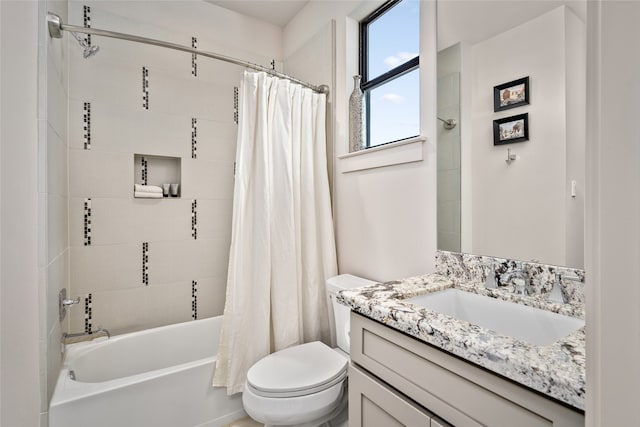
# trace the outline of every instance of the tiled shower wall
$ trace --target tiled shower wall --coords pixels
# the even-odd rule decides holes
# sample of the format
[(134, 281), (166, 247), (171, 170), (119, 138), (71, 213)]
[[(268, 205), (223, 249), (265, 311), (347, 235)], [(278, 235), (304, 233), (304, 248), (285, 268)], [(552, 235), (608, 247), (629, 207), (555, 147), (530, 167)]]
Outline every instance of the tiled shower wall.
[[(67, 324), (59, 322), (58, 307), (58, 294), (60, 289), (68, 287), (69, 281), (68, 203), (67, 120), (68, 80), (68, 41), (49, 38), (48, 34), (43, 31), (39, 36), (39, 89), (38, 152), (39, 254), (40, 334), (40, 385), (41, 419), (46, 421), (49, 402), (60, 370), (61, 361), (60, 344), (60, 335), (67, 330)], [(67, 1), (47, 1), (39, 4), (39, 23), (44, 26), (45, 12), (50, 11), (59, 15), (63, 20), (67, 20)]]
[[(69, 158), (69, 223), (71, 296), (81, 298), (80, 307), (72, 309), (70, 329), (75, 332), (95, 330), (100, 325), (115, 334), (223, 314), (230, 237), (237, 125), (234, 112), (234, 95), (243, 71), (241, 67), (185, 53), (123, 41), (93, 36), (91, 42), (100, 46), (99, 54), (88, 59), (82, 59), (81, 49), (70, 49)], [(148, 2), (69, 2), (69, 19), (71, 23), (160, 39), (240, 58), (264, 65), (281, 56), (281, 29), (203, 2)], [(133, 184), (145, 180), (151, 185), (160, 185), (151, 160), (134, 165), (135, 154), (150, 156), (165, 156), (179, 159), (181, 173), (179, 198), (159, 199), (133, 199)]]

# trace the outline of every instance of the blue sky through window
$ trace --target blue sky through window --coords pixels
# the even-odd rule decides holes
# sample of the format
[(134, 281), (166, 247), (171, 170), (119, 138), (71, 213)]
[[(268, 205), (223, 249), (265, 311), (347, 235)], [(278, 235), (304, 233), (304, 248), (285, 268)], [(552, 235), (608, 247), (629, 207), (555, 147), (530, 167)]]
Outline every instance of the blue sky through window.
[[(368, 79), (370, 80), (400, 65), (417, 56), (419, 52), (419, 0), (403, 0), (369, 25), (368, 38)], [(419, 135), (419, 72), (415, 70), (370, 91), (370, 147), (409, 137)]]

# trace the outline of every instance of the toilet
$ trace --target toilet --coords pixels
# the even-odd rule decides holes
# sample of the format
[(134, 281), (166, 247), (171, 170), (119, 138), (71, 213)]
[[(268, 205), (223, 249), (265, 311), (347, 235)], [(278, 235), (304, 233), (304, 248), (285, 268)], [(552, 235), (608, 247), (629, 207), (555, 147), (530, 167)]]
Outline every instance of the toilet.
[(336, 339), (338, 347), (333, 349), (318, 341), (303, 344), (287, 348), (271, 354), (255, 363), (248, 371), (242, 398), (245, 411), (252, 418), (269, 426), (285, 426), (316, 427), (327, 423), (333, 427), (346, 424), (347, 416), (347, 374), (349, 358), (349, 308), (336, 302), (336, 293), (341, 290), (371, 285), (375, 282), (348, 274), (344, 274), (327, 279), (326, 288), (335, 323)]

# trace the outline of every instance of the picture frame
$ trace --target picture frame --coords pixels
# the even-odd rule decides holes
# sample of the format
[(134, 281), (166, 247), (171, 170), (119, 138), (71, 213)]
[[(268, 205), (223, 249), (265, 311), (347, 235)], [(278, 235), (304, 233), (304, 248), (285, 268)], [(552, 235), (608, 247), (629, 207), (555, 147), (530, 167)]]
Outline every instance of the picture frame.
[(499, 86), (494, 86), (494, 112), (506, 110), (530, 104), (530, 87), (529, 76), (526, 77), (522, 78), (498, 85)]
[(528, 113), (498, 119), (493, 121), (493, 128), (494, 146), (521, 142), (529, 140), (529, 120)]

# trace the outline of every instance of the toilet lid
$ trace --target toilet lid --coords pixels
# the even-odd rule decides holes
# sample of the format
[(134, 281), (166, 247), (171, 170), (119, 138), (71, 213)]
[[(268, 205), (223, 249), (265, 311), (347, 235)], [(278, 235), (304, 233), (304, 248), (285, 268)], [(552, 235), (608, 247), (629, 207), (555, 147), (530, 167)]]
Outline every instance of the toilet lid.
[(341, 382), (347, 375), (348, 359), (319, 341), (291, 347), (274, 353), (260, 360), (250, 368), (247, 374), (247, 384), (257, 395), (276, 397), (292, 397), (305, 395), (318, 392)]

